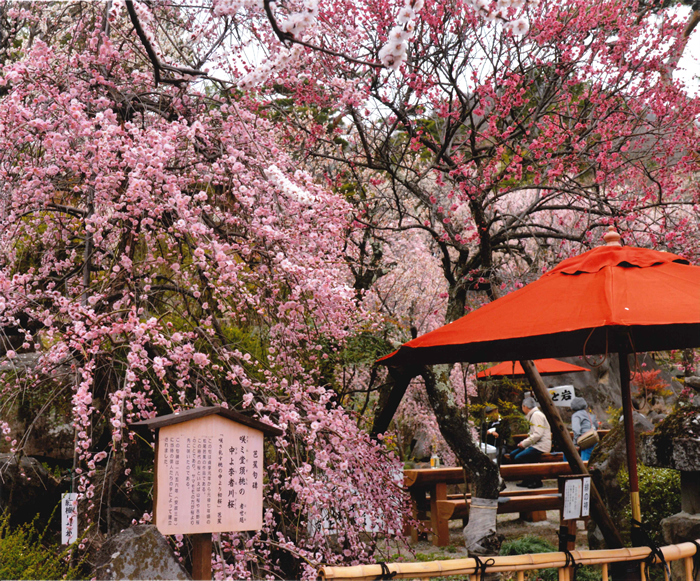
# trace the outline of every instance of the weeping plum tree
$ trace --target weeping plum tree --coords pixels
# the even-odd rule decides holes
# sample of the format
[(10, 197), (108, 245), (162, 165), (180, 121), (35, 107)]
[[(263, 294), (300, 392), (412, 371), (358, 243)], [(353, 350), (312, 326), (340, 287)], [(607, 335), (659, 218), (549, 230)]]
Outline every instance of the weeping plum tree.
[[(594, 3), (573, 1), (529, 3), (522, 8), (524, 17), (514, 20), (520, 5), (487, 14), (470, 2), (427, 2), (415, 21), (399, 13), (410, 40), (397, 74), (378, 69), (334, 68), (332, 80), (310, 95), (308, 86), (322, 72), (315, 70), (300, 81), (284, 77), (285, 94), (295, 94), (294, 107), (279, 97), (278, 85), (264, 93), (285, 121), (281, 128), (332, 186), (354, 185), (346, 191), (364, 231), (355, 241), (370, 263), (381, 250), (380, 240), (420, 231), (429, 240), (448, 289), (444, 322), (453, 321), (475, 305), (521, 285), (564, 257), (596, 245), (603, 226), (614, 222), (627, 242), (697, 256), (697, 225), (693, 217), (698, 203), (696, 147), (698, 100), (689, 96), (674, 73), (692, 28), (684, 26), (686, 16), (661, 5), (610, 1)], [(463, 408), (455, 402), (448, 369), (411, 371), (422, 375), (442, 433), (471, 475), (476, 498), (496, 499), (498, 478), (471, 440)], [(309, 125), (310, 114), (299, 115), (300, 100), (316, 113), (317, 127)], [(391, 415), (384, 413), (374, 428), (383, 432)], [(325, 111), (330, 102), (337, 108), (332, 120)], [(498, 16), (512, 19), (505, 26)], [(381, 282), (373, 283), (381, 294)]]
[[(263, 530), (256, 533), (223, 535), (215, 572), (220, 578), (314, 578), (317, 563), (353, 563), (375, 559), (378, 537), (397, 538), (407, 509), (396, 457), (362, 431), (336, 401), (323, 372), (325, 363), (372, 317), (359, 309), (343, 250), (352, 210), (343, 198), (318, 186), (280, 147), (277, 129), (236, 92), (218, 92), (212, 84), (196, 86), (167, 69), (157, 84), (127, 6), (108, 3), (4, 4), (0, 81), (0, 181), (2, 204), (0, 244), (0, 324), (4, 332), (0, 419), (6, 447), (19, 455), (32, 434), (17, 432), (16, 411), (30, 399), (40, 414), (68, 408), (75, 435), (74, 469), (85, 515), (99, 526), (109, 523), (111, 497), (141, 485), (128, 458), (138, 443), (127, 423), (192, 406), (217, 404), (239, 408), (285, 430), (268, 454)], [(177, 33), (177, 9), (164, 16), (168, 32)], [(38, 363), (24, 370), (18, 363), (25, 353), (35, 353)], [(149, 38), (147, 6), (135, 5), (144, 23)]]

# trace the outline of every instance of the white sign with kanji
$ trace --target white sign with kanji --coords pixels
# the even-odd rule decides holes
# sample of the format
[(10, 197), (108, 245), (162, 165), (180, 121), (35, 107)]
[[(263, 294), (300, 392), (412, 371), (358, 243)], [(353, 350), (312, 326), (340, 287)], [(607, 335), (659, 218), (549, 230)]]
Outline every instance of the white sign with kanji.
[(581, 515), (582, 499), (582, 479), (570, 479), (565, 482), (563, 505), (563, 511), (562, 520), (578, 519)]
[(61, 499), (61, 515), (62, 529), (61, 540), (62, 544), (67, 545), (71, 544), (77, 540), (78, 536), (78, 493), (64, 493)]
[(551, 388), (547, 388), (549, 393), (555, 406), (562, 407), (570, 407), (571, 401), (575, 396), (574, 385), (564, 385)]
[(583, 493), (581, 515), (583, 517), (588, 517), (590, 513), (591, 489), (591, 477), (583, 477)]
[(262, 432), (218, 415), (211, 415), (160, 428), (158, 439), (155, 511), (155, 524), (162, 535), (225, 532), (258, 530), (262, 528), (263, 438)]

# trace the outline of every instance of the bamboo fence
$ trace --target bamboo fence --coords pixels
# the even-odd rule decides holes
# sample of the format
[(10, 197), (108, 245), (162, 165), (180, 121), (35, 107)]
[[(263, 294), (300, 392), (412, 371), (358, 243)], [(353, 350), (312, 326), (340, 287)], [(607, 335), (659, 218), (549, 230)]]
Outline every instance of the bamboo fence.
[[(472, 578), (477, 572), (477, 562), (472, 558), (441, 561), (406, 563), (377, 564), (346, 567), (323, 567), (319, 569), (319, 578), (323, 580), (335, 580), (370, 581), (384, 578), (399, 579), (428, 579), (436, 577), (467, 576), (470, 581), (478, 581), (477, 577)], [(563, 552), (554, 552), (511, 556), (488, 557), (487, 573), (508, 572), (516, 572), (516, 581), (523, 581), (525, 571), (552, 568), (559, 568), (559, 581), (569, 581), (572, 567), (567, 567), (567, 555)], [(630, 562), (639, 562), (648, 558), (652, 550), (648, 547), (618, 549), (570, 551), (577, 565), (602, 565), (602, 581), (608, 581), (608, 565), (613, 563)], [(685, 581), (693, 581), (693, 557), (696, 553), (696, 545), (690, 542), (660, 547), (666, 562), (684, 560)], [(660, 563), (658, 557), (654, 557), (654, 563)]]

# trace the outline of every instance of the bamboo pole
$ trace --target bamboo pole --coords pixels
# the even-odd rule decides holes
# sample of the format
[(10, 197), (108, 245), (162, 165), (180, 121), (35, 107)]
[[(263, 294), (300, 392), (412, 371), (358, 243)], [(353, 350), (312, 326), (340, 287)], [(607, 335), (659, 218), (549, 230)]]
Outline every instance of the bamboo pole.
[[(394, 578), (427, 578), (455, 575), (474, 575), (476, 571), (476, 561), (471, 558), (417, 563), (393, 563), (387, 565)], [(488, 567), (487, 572), (521, 572), (535, 569), (554, 568), (563, 568), (566, 564), (566, 554), (562, 552), (555, 552), (512, 556), (494, 557), (494, 564)], [(637, 547), (633, 548), (609, 549), (594, 551), (587, 550), (570, 552), (578, 565), (605, 565), (604, 573), (607, 577), (607, 564), (614, 562), (626, 562), (639, 561), (648, 557), (651, 551), (649, 547)], [(370, 581), (382, 576), (382, 565), (361, 565), (349, 567), (322, 567), (319, 571), (319, 578), (327, 580), (338, 580), (345, 579), (357, 581)], [(662, 547), (661, 550), (667, 562), (690, 558), (695, 554), (696, 546), (690, 542)]]
[(685, 575), (686, 581), (693, 581), (693, 559), (690, 557), (685, 557), (684, 560)]
[(602, 564), (602, 572), (601, 570), (602, 576), (602, 581), (609, 581), (608, 570), (608, 565), (609, 564), (606, 563)]

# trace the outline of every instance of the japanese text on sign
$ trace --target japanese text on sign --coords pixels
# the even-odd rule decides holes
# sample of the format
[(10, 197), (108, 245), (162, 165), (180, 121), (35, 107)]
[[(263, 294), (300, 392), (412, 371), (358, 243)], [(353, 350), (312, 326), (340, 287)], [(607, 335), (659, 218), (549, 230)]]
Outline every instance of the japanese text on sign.
[(575, 395), (574, 387), (571, 385), (565, 385), (547, 389), (554, 404), (559, 407), (570, 407), (571, 402)]
[(583, 477), (583, 495), (582, 502), (581, 517), (585, 517), (589, 516), (590, 512), (591, 488), (591, 477)]
[(577, 519), (581, 516), (582, 496), (582, 483), (581, 479), (572, 479), (566, 481), (564, 491), (564, 498), (563, 515), (562, 517), (564, 520)]
[(255, 530), (262, 528), (262, 477), (263, 433), (219, 416), (213, 415), (161, 428), (158, 447), (157, 472), (156, 524), (162, 534), (182, 534)]
[(78, 536), (78, 493), (64, 493), (61, 499), (61, 518), (62, 526), (61, 543), (65, 545), (71, 544), (77, 540)]

